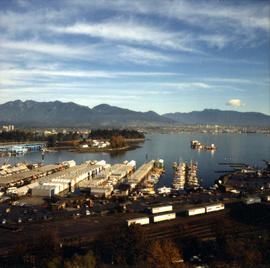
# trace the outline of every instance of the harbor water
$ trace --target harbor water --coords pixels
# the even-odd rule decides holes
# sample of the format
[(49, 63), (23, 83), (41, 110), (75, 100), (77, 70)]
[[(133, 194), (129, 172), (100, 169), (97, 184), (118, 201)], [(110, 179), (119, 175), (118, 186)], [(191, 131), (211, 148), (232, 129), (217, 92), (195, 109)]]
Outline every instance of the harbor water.
[[(78, 165), (87, 160), (104, 160), (112, 164), (123, 162), (125, 160), (135, 160), (139, 168), (143, 163), (152, 159), (164, 159), (165, 163), (165, 175), (161, 177), (160, 181), (157, 186), (170, 186), (172, 182), (174, 172), (172, 166), (174, 162), (185, 161), (189, 162), (191, 160), (198, 163), (198, 167), (197, 174), (199, 179), (202, 179), (202, 186), (206, 187), (211, 186), (214, 182), (223, 173), (217, 173), (216, 171), (232, 170), (232, 167), (221, 165), (218, 163), (244, 163), (256, 167), (265, 167), (263, 160), (270, 160), (270, 136), (262, 134), (217, 134), (213, 135), (207, 134), (147, 134), (146, 141), (138, 144), (140, 148), (130, 151), (114, 153), (79, 153), (69, 152), (64, 150), (55, 152), (45, 153), (43, 161), (41, 152), (29, 152), (23, 155), (18, 156), (0, 157), (0, 164), (7, 162), (10, 164), (15, 164), (19, 162), (50, 164), (70, 160), (75, 160)], [(198, 150), (190, 148), (190, 141), (195, 139), (206, 145), (216, 144), (217, 150), (213, 151)]]

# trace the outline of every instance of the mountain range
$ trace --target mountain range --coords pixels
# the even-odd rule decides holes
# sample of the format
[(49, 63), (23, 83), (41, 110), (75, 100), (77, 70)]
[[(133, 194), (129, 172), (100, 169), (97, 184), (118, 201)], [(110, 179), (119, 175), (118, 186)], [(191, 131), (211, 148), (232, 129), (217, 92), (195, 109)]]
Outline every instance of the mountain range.
[(247, 112), (227, 111), (223, 111), (215, 109), (206, 109), (202, 111), (195, 111), (187, 113), (167, 113), (162, 116), (173, 120), (179, 123), (186, 124), (203, 124), (203, 125), (207, 124), (226, 125), (249, 126), (270, 126), (270, 116), (261, 113), (253, 112)]
[(138, 112), (105, 104), (101, 104), (91, 109), (87, 106), (83, 106), (72, 102), (64, 103), (59, 101), (49, 102), (38, 102), (29, 100), (25, 102), (18, 100), (5, 103), (0, 105), (0, 124), (13, 124), (22, 127), (90, 127), (94, 128), (101, 127), (140, 127), (167, 126), (177, 124), (202, 124), (235, 125), (245, 125), (270, 126), (270, 116), (261, 113), (249, 112), (224, 111), (211, 109), (206, 109), (202, 111), (196, 111), (188, 113), (169, 113), (160, 115), (152, 111), (144, 112)]
[(105, 104), (98, 105), (91, 109), (89, 107), (76, 104), (72, 102), (64, 103), (59, 101), (49, 102), (36, 102), (31, 100), (23, 102), (18, 100), (0, 104), (0, 124), (13, 124), (17, 126), (34, 127), (121, 127), (126, 126), (130, 127), (143, 126), (156, 126), (170, 124), (175, 122), (174, 120), (161, 116), (156, 113), (151, 111), (147, 112), (137, 112)]

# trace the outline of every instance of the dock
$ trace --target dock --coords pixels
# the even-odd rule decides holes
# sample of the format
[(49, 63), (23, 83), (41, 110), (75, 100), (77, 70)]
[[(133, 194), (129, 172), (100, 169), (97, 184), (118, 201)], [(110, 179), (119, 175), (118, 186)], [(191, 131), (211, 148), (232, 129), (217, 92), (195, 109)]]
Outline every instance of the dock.
[(130, 189), (134, 189), (143, 179), (147, 177), (151, 170), (154, 168), (155, 160), (152, 160), (144, 164), (129, 177), (127, 183), (128, 184), (130, 185)]
[(227, 162), (222, 163), (224, 162), (220, 163), (219, 164), (219, 165), (223, 165), (236, 166), (244, 166), (247, 164), (243, 163), (239, 163)]
[(267, 169), (270, 169), (270, 160), (263, 160), (267, 166)]

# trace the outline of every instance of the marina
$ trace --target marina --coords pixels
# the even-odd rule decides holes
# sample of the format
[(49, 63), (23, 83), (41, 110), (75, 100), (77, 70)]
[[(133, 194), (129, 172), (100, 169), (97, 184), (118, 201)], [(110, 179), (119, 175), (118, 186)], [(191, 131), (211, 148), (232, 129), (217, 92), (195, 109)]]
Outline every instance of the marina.
[(29, 144), (22, 144), (8, 145), (4, 145), (0, 146), (0, 155), (1, 157), (8, 156), (22, 155), (30, 151), (41, 151), (45, 148), (46, 144), (44, 143), (33, 143)]
[(175, 171), (173, 181), (172, 183), (173, 189), (178, 190), (185, 190), (183, 189), (192, 190), (196, 190), (200, 188), (199, 182), (197, 176), (197, 166), (199, 165), (191, 160), (189, 165), (185, 162), (180, 161), (178, 165), (175, 161), (173, 164), (173, 168)]

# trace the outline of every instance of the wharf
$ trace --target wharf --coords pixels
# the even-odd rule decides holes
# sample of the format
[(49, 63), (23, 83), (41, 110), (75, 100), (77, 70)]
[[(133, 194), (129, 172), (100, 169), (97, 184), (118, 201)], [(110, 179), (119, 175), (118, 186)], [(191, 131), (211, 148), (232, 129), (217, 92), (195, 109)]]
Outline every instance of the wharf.
[(223, 165), (236, 166), (244, 166), (247, 164), (243, 163), (236, 163), (230, 162), (232, 163), (226, 162), (222, 163), (219, 163), (219, 165)]
[(236, 171), (234, 170), (219, 170), (215, 171), (215, 173), (232, 173)]
[(267, 169), (270, 169), (270, 160), (263, 160), (267, 166)]
[(131, 188), (135, 188), (149, 173), (153, 168), (155, 163), (155, 160), (152, 160), (144, 164), (129, 177), (128, 180), (127, 184), (129, 184)]

